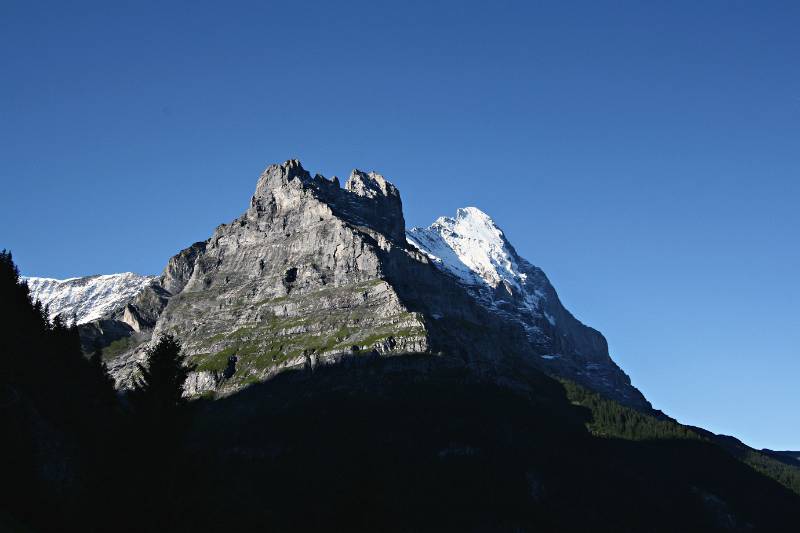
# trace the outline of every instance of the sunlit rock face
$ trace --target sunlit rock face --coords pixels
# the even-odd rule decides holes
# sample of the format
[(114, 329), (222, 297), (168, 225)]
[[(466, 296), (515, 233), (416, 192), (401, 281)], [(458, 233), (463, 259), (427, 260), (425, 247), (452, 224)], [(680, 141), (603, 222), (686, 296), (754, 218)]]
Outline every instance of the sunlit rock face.
[(399, 190), (379, 173), (354, 170), (342, 188), (338, 179), (309, 174), (296, 159), (268, 167), (260, 176), (247, 210), (236, 220), (218, 227), (207, 241), (196, 243), (170, 258), (163, 273), (118, 307), (80, 327), (85, 346), (100, 340), (120, 388), (131, 385), (148, 344), (161, 333), (177, 335), (198, 371), (189, 380), (186, 394), (229, 393), (286, 369), (378, 357), (423, 353), (471, 367), (478, 374), (513, 385), (534, 368), (572, 378), (629, 405), (646, 408), (650, 406), (609, 357), (605, 340), (598, 332), (581, 324), (565, 310), (543, 272), (519, 257), (489, 216), (475, 208), (460, 209), (454, 218), (441, 218), (428, 228), (416, 228), (406, 232)]

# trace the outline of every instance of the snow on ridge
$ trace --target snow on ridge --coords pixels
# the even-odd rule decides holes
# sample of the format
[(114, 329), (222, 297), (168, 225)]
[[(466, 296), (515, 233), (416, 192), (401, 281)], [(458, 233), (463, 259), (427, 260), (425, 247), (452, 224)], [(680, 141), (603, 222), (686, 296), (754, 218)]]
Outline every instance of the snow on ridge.
[(518, 257), (502, 231), (487, 214), (474, 206), (457, 209), (456, 217), (440, 217), (427, 228), (413, 228), (407, 232), (407, 240), (422, 251), (440, 269), (456, 277), (481, 304), (493, 311), (519, 322), (531, 337), (537, 337), (542, 333), (535, 320), (545, 317), (552, 327), (556, 322), (554, 317), (544, 312), (541, 305), (544, 294), (541, 284), (546, 282), (527, 261)]
[(28, 284), (33, 298), (48, 306), (50, 319), (60, 314), (69, 318), (74, 314), (79, 324), (98, 319), (120, 308), (156, 278), (127, 272), (125, 273), (89, 276), (76, 278), (60, 279), (37, 277), (22, 277)]
[(429, 228), (412, 228), (407, 234), (407, 239), (425, 253), (430, 259), (465, 283), (472, 285), (485, 284), (494, 289), (503, 281), (521, 289), (527, 277), (520, 269), (502, 232), (488, 215), (476, 207), (465, 207), (457, 210), (455, 217), (439, 217)]

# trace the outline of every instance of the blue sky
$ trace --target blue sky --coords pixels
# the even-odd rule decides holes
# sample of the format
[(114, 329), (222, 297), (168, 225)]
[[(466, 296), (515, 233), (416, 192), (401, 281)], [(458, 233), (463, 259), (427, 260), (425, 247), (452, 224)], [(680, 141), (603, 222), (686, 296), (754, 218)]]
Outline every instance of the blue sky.
[(0, 5), (0, 191), (0, 247), (11, 248), (25, 274), (61, 277), (122, 271), (158, 273), (171, 255), (244, 211), (260, 171), (270, 163), (298, 157), (311, 172), (344, 176), (354, 167), (381, 171), (401, 189), (409, 225), (423, 225), (462, 206), (475, 205), (492, 215), (522, 255), (546, 270), (569, 310), (607, 335), (613, 356), (654, 405), (682, 421), (737, 436), (757, 447), (800, 448), (800, 281), (800, 64), (800, 4), (793, 2), (424, 2), (364, 3), (238, 2), (5, 2)]

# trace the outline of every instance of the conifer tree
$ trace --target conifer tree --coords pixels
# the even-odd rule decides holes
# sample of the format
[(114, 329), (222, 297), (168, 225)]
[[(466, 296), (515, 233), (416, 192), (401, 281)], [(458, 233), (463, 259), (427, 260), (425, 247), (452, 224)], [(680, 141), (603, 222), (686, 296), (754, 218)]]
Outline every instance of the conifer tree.
[(94, 393), (95, 395), (94, 400), (98, 406), (107, 410), (113, 410), (117, 405), (114, 380), (109, 373), (107, 366), (103, 358), (103, 351), (99, 341), (94, 344), (94, 350), (89, 360), (95, 389)]
[(185, 400), (182, 395), (184, 382), (194, 367), (186, 364), (185, 357), (181, 355), (181, 346), (174, 336), (167, 334), (161, 337), (156, 344), (147, 351), (147, 363), (137, 365), (140, 375), (131, 393), (130, 398), (137, 424), (136, 430), (138, 442), (134, 476), (132, 480), (140, 495), (139, 516), (143, 531), (159, 531), (170, 530), (170, 526), (176, 518), (170, 502), (175, 499), (174, 488), (181, 459), (179, 451), (183, 425)]
[[(20, 530), (73, 530), (79, 525), (71, 520), (79, 520), (81, 529), (87, 531), (100, 530), (101, 517), (114, 501), (106, 492), (113, 450), (119, 450), (120, 443), (114, 442), (111, 427), (118, 426), (120, 410), (116, 409), (116, 395), (106, 376), (98, 375), (81, 351), (79, 333), (74, 323), (67, 325), (61, 316), (49, 321), (47, 307), (34, 300), (27, 284), (21, 277), (10, 252), (3, 250), (0, 254), (0, 390), (0, 426), (7, 430), (0, 441), (0, 456), (9, 458), (3, 470), (3, 481), (0, 492), (0, 530), (6, 515), (21, 523)], [(41, 475), (54, 469), (52, 465), (59, 465), (59, 475)], [(104, 394), (108, 405), (99, 405), (96, 399)]]
[(194, 368), (186, 363), (185, 358), (181, 353), (180, 343), (170, 333), (162, 336), (156, 344), (147, 351), (147, 365), (137, 364), (140, 375), (131, 394), (132, 404), (139, 414), (161, 417), (174, 413), (186, 402), (182, 395), (184, 383), (188, 375)]

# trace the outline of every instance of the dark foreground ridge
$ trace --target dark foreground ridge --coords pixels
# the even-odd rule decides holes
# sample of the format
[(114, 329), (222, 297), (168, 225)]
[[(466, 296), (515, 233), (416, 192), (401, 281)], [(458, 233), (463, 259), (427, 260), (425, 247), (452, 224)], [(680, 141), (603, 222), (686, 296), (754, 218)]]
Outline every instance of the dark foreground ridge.
[(688, 428), (642, 415), (572, 384), (565, 385), (541, 374), (531, 378), (529, 393), (519, 393), (475, 377), (459, 365), (421, 355), (418, 359), (426, 373), (410, 372), (385, 358), (354, 359), (339, 366), (287, 373), (222, 400), (197, 402), (186, 443), (188, 467), (202, 476), (189, 475), (181, 492), (192, 502), (203, 502), (215, 511), (195, 516), (188, 507), (182, 515), (191, 517), (192, 529), (213, 523), (220, 528), (244, 529), (255, 524), (272, 524), (276, 529), (507, 531), (771, 531), (789, 531), (800, 519), (799, 497)]
[(82, 357), (76, 329), (47, 321), (46, 309), (34, 305), (8, 254), (0, 254), (0, 345), (4, 364), (0, 376), (0, 415), (7, 432), (0, 445), (5, 464), (0, 503), (0, 531), (389, 531), (795, 531), (800, 519), (800, 470), (747, 448), (743, 456), (712, 435), (623, 406), (571, 382), (557, 380), (537, 371), (525, 374), (525, 387), (508, 387), (462, 364), (458, 357), (356, 355), (340, 359), (339, 365), (297, 368), (223, 398), (182, 403), (179, 384), (163, 378), (182, 375), (177, 345), (167, 336), (158, 343), (159, 365), (151, 356), (147, 373), (150, 385), (119, 401), (97, 351), (89, 361)]

